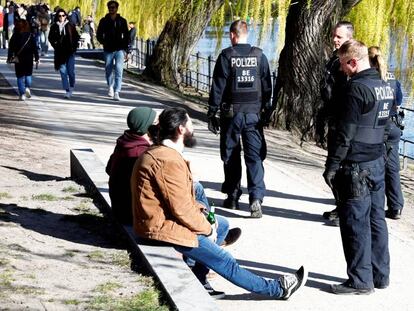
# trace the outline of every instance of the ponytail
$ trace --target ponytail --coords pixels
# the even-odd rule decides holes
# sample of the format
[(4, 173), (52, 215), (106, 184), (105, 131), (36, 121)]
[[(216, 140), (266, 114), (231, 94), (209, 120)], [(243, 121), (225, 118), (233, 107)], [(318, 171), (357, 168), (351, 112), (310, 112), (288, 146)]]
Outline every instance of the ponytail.
[(383, 57), (382, 56), (380, 48), (377, 46), (371, 46), (368, 50), (369, 55), (369, 59), (371, 66), (372, 67), (376, 68), (380, 74), (382, 80), (387, 81), (387, 68), (386, 63)]

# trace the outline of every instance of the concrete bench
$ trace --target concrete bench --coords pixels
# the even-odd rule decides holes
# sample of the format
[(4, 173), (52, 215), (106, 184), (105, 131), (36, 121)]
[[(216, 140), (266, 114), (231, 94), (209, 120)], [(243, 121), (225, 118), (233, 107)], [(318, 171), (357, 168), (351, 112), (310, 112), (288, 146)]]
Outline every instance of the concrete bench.
[[(189, 268), (184, 262), (181, 255), (171, 246), (148, 245), (148, 241), (141, 239), (135, 235), (131, 226), (122, 226), (130, 241), (133, 248), (140, 256), (142, 261), (161, 285), (167, 298), (173, 307), (179, 310), (219, 310), (218, 306), (208, 294)], [(110, 200), (108, 188), (108, 176), (105, 171), (105, 166), (91, 149), (72, 149), (70, 152), (70, 160), (71, 178), (86, 186), (86, 190), (96, 195), (106, 209), (111, 210)]]

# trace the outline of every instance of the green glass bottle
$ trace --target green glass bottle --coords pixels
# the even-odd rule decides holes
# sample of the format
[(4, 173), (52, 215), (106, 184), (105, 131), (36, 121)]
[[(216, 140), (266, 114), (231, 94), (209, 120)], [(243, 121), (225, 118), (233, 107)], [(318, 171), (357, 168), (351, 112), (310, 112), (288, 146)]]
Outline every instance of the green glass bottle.
[(215, 215), (215, 208), (214, 203), (212, 203), (210, 209), (210, 211), (207, 216), (207, 220), (208, 220), (210, 224), (214, 224), (216, 222)]

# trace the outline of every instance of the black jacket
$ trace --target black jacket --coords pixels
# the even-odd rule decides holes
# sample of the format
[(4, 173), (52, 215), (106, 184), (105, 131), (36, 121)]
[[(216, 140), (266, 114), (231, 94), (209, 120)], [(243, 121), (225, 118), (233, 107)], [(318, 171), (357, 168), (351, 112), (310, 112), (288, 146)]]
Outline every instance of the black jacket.
[[(232, 79), (231, 72), (231, 66), (229, 61), (225, 55), (225, 51), (224, 49), (218, 58), (214, 69), (212, 85), (209, 98), (209, 109), (211, 113), (215, 112), (221, 108), (221, 105), (225, 99), (230, 97), (229, 93), (231, 92)], [(262, 57), (260, 61), (260, 74), (262, 91), (261, 89), (262, 103), (261, 103), (263, 109), (270, 101), (272, 92), (271, 77), (268, 61), (265, 55), (262, 52)], [(248, 54), (251, 49), (251, 44), (236, 44), (233, 48), (241, 54)]]
[(122, 50), (128, 51), (129, 39), (129, 34), (128, 30), (127, 21), (117, 13), (115, 20), (112, 20), (109, 14), (108, 14), (100, 20), (98, 27), (96, 36), (98, 41), (103, 45), (104, 51), (109, 52), (113, 52), (117, 51)]
[(339, 105), (344, 94), (344, 90), (347, 82), (347, 77), (344, 72), (340, 70), (340, 65), (339, 58), (337, 55), (337, 51), (334, 51), (332, 56), (329, 60), (325, 66), (324, 75), (320, 87), (321, 97), (323, 101), (323, 110), (325, 118), (329, 119), (332, 118), (337, 119), (340, 112), (340, 109)]
[(38, 50), (34, 38), (30, 32), (23, 32), (21, 33), (16, 33), (11, 37), (9, 45), (8, 54), (8, 59), (11, 59), (12, 56), (16, 56), (18, 53), (19, 63), (15, 63), (15, 72), (17, 78), (24, 76), (31, 76), (33, 71), (33, 61), (38, 61), (39, 57)]
[(343, 161), (356, 162), (365, 162), (377, 159), (383, 155), (384, 149), (383, 143), (377, 144), (371, 144), (363, 142), (357, 142), (352, 140), (356, 135), (357, 130), (362, 114), (366, 114), (374, 108), (376, 103), (376, 98), (370, 89), (361, 83), (355, 83), (358, 79), (365, 78), (377, 80), (381, 79), (376, 69), (372, 68), (361, 71), (354, 75), (348, 82), (345, 89), (345, 97), (340, 109), (339, 118), (337, 125), (336, 135), (333, 148), (330, 148), (326, 165), (329, 170), (337, 170)]
[(59, 25), (56, 23), (52, 24), (49, 34), (48, 39), (55, 51), (54, 57), (54, 61), (55, 69), (58, 70), (62, 64), (66, 63), (69, 57), (75, 53), (78, 47), (79, 35), (75, 27), (72, 23), (68, 22), (65, 26), (65, 30), (64, 33), (60, 33), (59, 29)]

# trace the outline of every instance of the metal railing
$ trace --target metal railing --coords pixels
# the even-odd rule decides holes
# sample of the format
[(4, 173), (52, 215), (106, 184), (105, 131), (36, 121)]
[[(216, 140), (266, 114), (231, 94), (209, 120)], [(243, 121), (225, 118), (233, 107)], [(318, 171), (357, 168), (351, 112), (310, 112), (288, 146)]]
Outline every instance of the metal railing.
[[(186, 66), (181, 73), (181, 82), (184, 87), (195, 89), (195, 92), (200, 93), (208, 94), (211, 88), (213, 72), (216, 61), (210, 56), (205, 57), (198, 52), (194, 54), (191, 54)], [(135, 43), (130, 57), (126, 65), (127, 68), (134, 68), (143, 71), (148, 63), (149, 59), (153, 53), (156, 42), (155, 40), (147, 40), (137, 39)], [(276, 72), (272, 71), (272, 84), (276, 77)]]
[[(408, 166), (408, 160), (414, 160), (414, 156), (408, 154), (408, 146), (409, 144), (414, 145), (414, 141), (409, 139), (403, 138), (403, 137), (400, 139), (402, 143), (402, 152), (399, 152), (400, 156), (402, 157), (403, 163), (403, 170), (405, 170)], [(400, 107), (400, 109), (413, 113), (414, 111), (414, 110), (410, 108)]]

